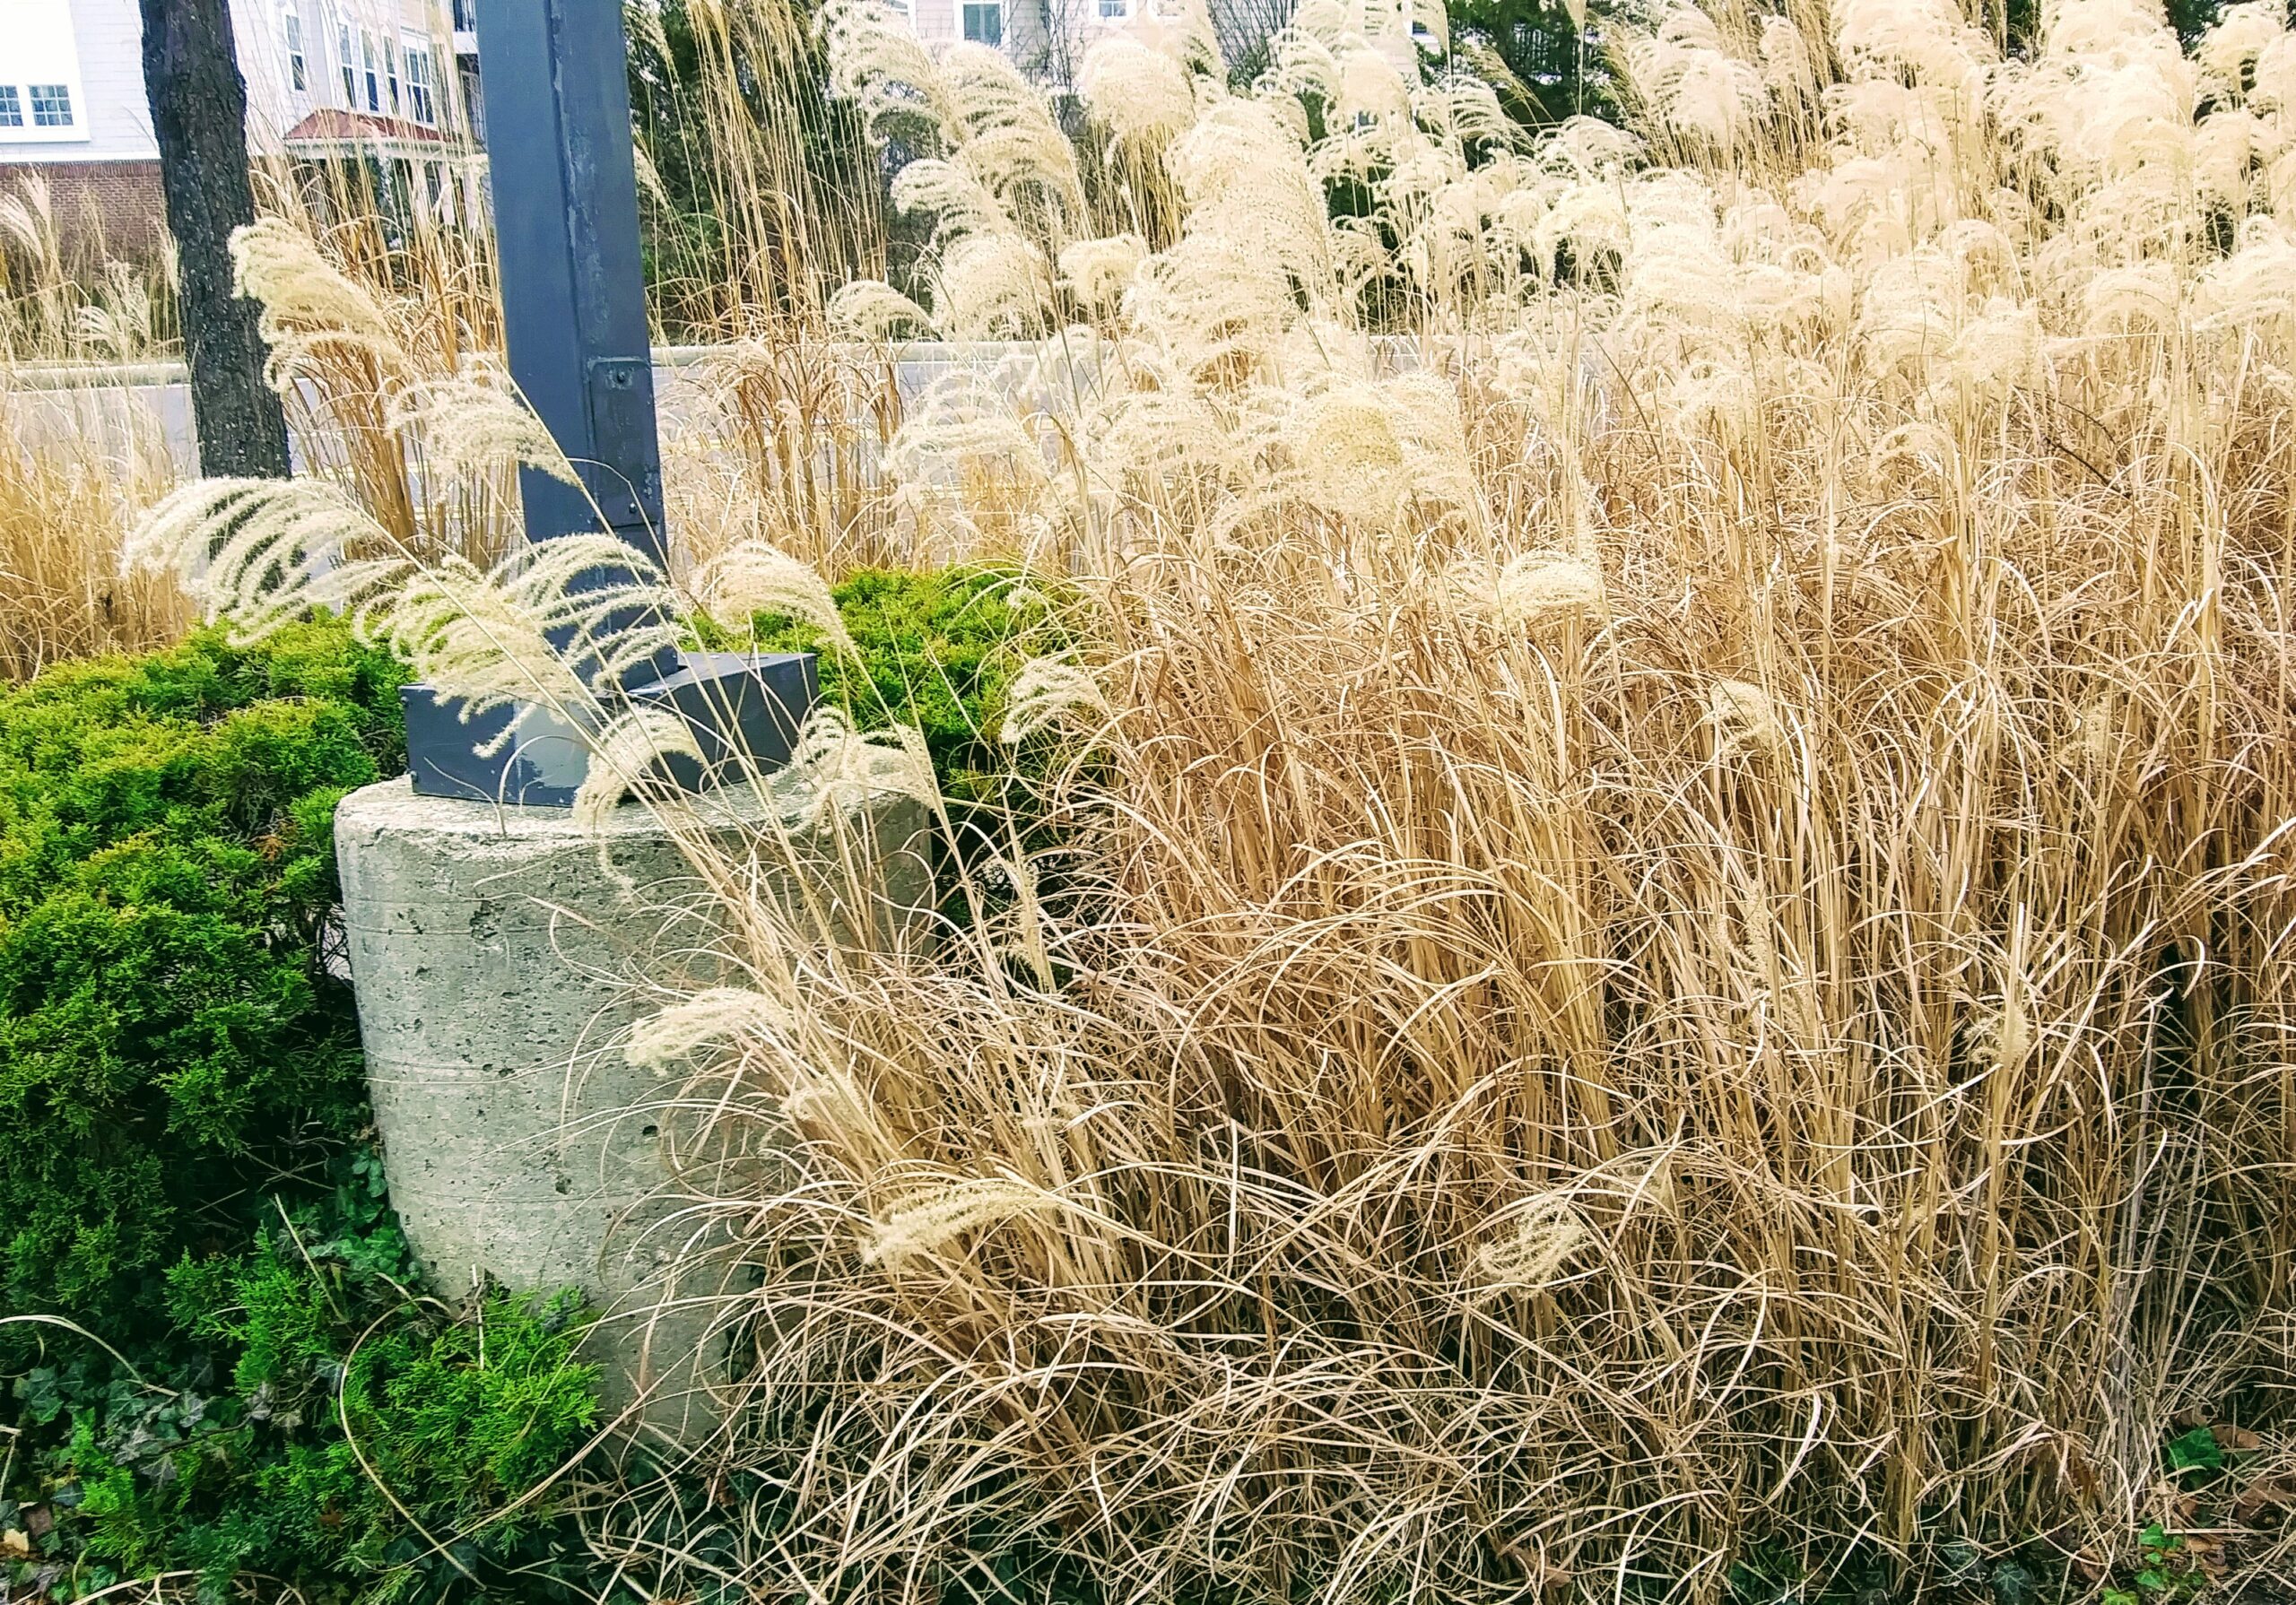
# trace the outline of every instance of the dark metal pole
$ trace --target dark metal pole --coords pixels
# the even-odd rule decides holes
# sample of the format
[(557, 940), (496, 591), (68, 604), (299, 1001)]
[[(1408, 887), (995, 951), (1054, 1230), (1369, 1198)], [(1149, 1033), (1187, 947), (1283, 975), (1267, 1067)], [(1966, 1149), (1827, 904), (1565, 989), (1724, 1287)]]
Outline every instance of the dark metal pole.
[(520, 476), (528, 536), (535, 541), (598, 528), (593, 498), (609, 529), (660, 564), (665, 559), (660, 459), (644, 288), (624, 36), (620, 0), (483, 0), (478, 9), (479, 62), (510, 375), (585, 480), (590, 496), (530, 469)]
[[(519, 388), (583, 478), (587, 493), (530, 469), (520, 475), (528, 539), (545, 539), (605, 528), (666, 569), (659, 448), (643, 278), (621, 0), (480, 0), (479, 63), (509, 369)], [(665, 760), (667, 779), (695, 789), (787, 762), (800, 724), (819, 694), (813, 655), (665, 652), (602, 690), (677, 716), (693, 734), (703, 758)], [(413, 787), (422, 793), (558, 807), (570, 802), (591, 759), (578, 732), (503, 707), (473, 721), (423, 686), (402, 691)], [(608, 564), (575, 583), (602, 586), (618, 577)], [(561, 648), (596, 651), (596, 643), (563, 642)]]

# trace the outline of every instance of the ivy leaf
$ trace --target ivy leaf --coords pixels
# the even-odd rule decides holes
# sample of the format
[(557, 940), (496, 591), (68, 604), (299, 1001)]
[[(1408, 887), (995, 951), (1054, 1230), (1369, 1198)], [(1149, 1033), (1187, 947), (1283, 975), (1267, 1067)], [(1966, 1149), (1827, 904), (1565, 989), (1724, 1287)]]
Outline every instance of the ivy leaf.
[(2165, 1452), (2170, 1466), (2177, 1471), (2194, 1470), (2220, 1471), (2225, 1464), (2223, 1452), (2212, 1428), (2201, 1425), (2168, 1442)]

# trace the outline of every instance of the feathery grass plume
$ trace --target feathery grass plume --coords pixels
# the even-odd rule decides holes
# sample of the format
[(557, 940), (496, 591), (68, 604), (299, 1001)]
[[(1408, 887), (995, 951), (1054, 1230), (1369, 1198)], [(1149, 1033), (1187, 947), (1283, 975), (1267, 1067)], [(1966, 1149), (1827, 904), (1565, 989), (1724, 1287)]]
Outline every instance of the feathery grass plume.
[(1733, 679), (1717, 679), (1709, 688), (1709, 715), (1719, 735), (1717, 750), (1725, 754), (1746, 751), (1766, 753), (1783, 750), (1790, 736), (1776, 700), (1761, 686)]
[(1553, 1193), (1536, 1196), (1505, 1211), (1500, 1218), (1506, 1228), (1505, 1235), (1484, 1242), (1475, 1253), (1475, 1265), (1483, 1288), (1488, 1293), (1537, 1293), (1546, 1288), (1570, 1259), (1590, 1244), (1592, 1236), (1568, 1194)]
[(587, 771), (571, 802), (570, 818), (581, 829), (595, 830), (611, 820), (617, 807), (669, 758), (684, 757), (701, 764), (706, 759), (690, 721), (673, 709), (639, 707), (618, 713), (586, 742), (590, 752)]
[(782, 614), (814, 627), (831, 648), (855, 660), (860, 655), (829, 586), (816, 569), (761, 541), (744, 541), (717, 554), (696, 569), (687, 587), (703, 610), (727, 621), (744, 623), (759, 613)]
[(826, 309), (831, 328), (850, 337), (874, 342), (891, 340), (900, 332), (912, 334), (932, 328), (931, 317), (911, 299), (880, 280), (857, 280), (842, 286), (831, 296)]
[(874, 795), (888, 794), (911, 797), (944, 818), (945, 804), (921, 733), (912, 726), (897, 724), (890, 731), (865, 734), (856, 732), (842, 709), (824, 703), (813, 710), (794, 743), (788, 768), (813, 790), (804, 817), (812, 827), (849, 813)]
[(370, 358), (387, 372), (404, 369), (410, 360), (400, 331), (372, 294), (322, 256), (310, 236), (285, 218), (265, 217), (235, 230), (230, 244), (236, 294), (254, 298), (263, 305), (258, 328), (270, 351), (265, 377), (274, 389), (290, 389), (300, 370), (331, 349), (344, 349)]
[(398, 556), (349, 556), (353, 551), (391, 551), (388, 534), (339, 490), (311, 480), (216, 479), (193, 482), (163, 499), (139, 520), (122, 547), (122, 573), (153, 570), (171, 573), (209, 623), (228, 620), (236, 639), (257, 641), (321, 606), (342, 610), (356, 607), (404, 577), (411, 566)]
[(1081, 305), (1096, 310), (1116, 307), (1134, 281), (1147, 253), (1145, 244), (1136, 234), (1124, 234), (1112, 237), (1078, 241), (1063, 247), (1057, 260), (1062, 278)]
[(875, 1222), (862, 1249), (863, 1261), (898, 1274), (948, 1248), (964, 1236), (1022, 1220), (1053, 1216), (1073, 1210), (1074, 1206), (1057, 1193), (1012, 1176), (965, 1176), (944, 1172), (905, 1179), (899, 1200)]
[(1043, 209), (1047, 227), (1057, 236), (1084, 218), (1083, 186), (1074, 147), (1055, 120), (1048, 91), (1027, 80), (1013, 59), (999, 48), (964, 40), (948, 48), (936, 63), (941, 83), (954, 113), (963, 151), (975, 171), (1001, 197)]
[(1333, 107), (1339, 119), (1348, 122), (1377, 118), (1409, 119), (1413, 113), (1413, 89), (1395, 65), (1373, 49), (1361, 47), (1343, 49), (1338, 55), (1339, 78)]
[(813, 26), (826, 50), (833, 93), (856, 104), (866, 137), (882, 145), (900, 136), (920, 136), (932, 141), (954, 140), (959, 134), (958, 117), (934, 62), (905, 15), (877, 0), (825, 0), (815, 13)]
[[(464, 719), (517, 703), (536, 703), (587, 730), (604, 727), (597, 699), (634, 668), (676, 646), (681, 639), (674, 600), (651, 566), (613, 535), (569, 535), (527, 545), (487, 571), (455, 556), (412, 571), (396, 592), (372, 597), (356, 618), (362, 633), (392, 646), (441, 697), (462, 699)], [(485, 750), (499, 751), (517, 732), (515, 721)]]
[(1118, 34), (1098, 40), (1087, 49), (1078, 77), (1078, 91), (1093, 118), (1106, 129), (1112, 145), (1152, 152), (1159, 150), (1195, 122), (1197, 109), (1195, 87), (1178, 61), (1128, 35)]
[(1032, 420), (1015, 413), (1014, 398), (1001, 386), (988, 383), (978, 373), (961, 370), (934, 380), (917, 399), (884, 455), (885, 470), (908, 490), (940, 490), (961, 499), (978, 492), (1031, 504), (1047, 483), (1048, 473), (1044, 449), (1031, 429)]
[(673, 1063), (689, 1058), (713, 1044), (751, 1034), (778, 1034), (790, 1028), (793, 1012), (781, 1002), (754, 990), (734, 987), (709, 988), (640, 1020), (632, 1027), (624, 1050), (628, 1062), (638, 1068), (665, 1071)]
[(923, 213), (934, 217), (935, 238), (948, 242), (972, 234), (1013, 235), (1018, 227), (1000, 199), (963, 159), (950, 160), (925, 157), (907, 163), (893, 178), (890, 191), (895, 206), (903, 213)]
[(1050, 282), (1041, 253), (1025, 239), (1010, 233), (970, 234), (953, 242), (943, 252), (935, 274), (934, 316), (938, 327), (953, 337), (970, 339), (1028, 337), (1042, 329), (1050, 313)]
[(1214, 101), (1169, 148), (1167, 161), (1188, 204), (1188, 239), (1212, 242), (1264, 261), (1315, 299), (1329, 282), (1328, 213), (1322, 187), (1308, 171), (1302, 134), (1264, 101), (1231, 99)]
[(1079, 711), (1104, 716), (1110, 711), (1105, 697), (1091, 673), (1078, 665), (1052, 658), (1040, 657), (1030, 660), (1014, 678), (1008, 691), (1007, 712), (999, 737), (1007, 745), (1016, 745)]
[(1144, 259), (1122, 303), (1125, 315), (1194, 383), (1230, 386), (1259, 368), (1280, 346), (1300, 311), (1292, 284), (1276, 258), (1226, 237), (1190, 232), (1171, 248)]
[(1585, 618), (1599, 623), (1606, 613), (1606, 593), (1600, 567), (1581, 557), (1556, 551), (1531, 551), (1516, 556), (1500, 568), (1490, 600), (1493, 618), (1510, 628), (1533, 628), (1570, 618)]
[(517, 464), (533, 467), (565, 483), (579, 487), (580, 477), (553, 437), (520, 395), (498, 362), (481, 358), (456, 377), (419, 381), (392, 396), (387, 416), (394, 429), (419, 437), (428, 469), (450, 481)]

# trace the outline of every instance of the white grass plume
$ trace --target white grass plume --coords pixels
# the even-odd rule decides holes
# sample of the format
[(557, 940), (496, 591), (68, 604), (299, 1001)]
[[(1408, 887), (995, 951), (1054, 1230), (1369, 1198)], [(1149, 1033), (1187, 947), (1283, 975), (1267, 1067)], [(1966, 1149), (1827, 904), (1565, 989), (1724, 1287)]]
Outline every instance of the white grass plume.
[(595, 829), (610, 820), (619, 804), (667, 758), (686, 757), (700, 764), (705, 759), (691, 725), (683, 715), (664, 707), (632, 707), (617, 715), (590, 739), (588, 768), (570, 809), (573, 821), (585, 829)]
[(1195, 122), (1197, 107), (1195, 89), (1185, 69), (1170, 56), (1126, 35), (1114, 35), (1094, 43), (1087, 51), (1078, 77), (1078, 89), (1093, 118), (1107, 130), (1112, 144), (1155, 152)]
[(451, 480), (517, 464), (529, 465), (563, 482), (578, 487), (581, 479), (553, 437), (517, 391), (498, 363), (486, 359), (455, 377), (422, 381), (394, 396), (388, 415), (394, 427), (420, 436), (427, 466), (436, 474)]
[(947, 1248), (965, 1236), (1022, 1219), (1058, 1215), (1074, 1208), (1058, 1194), (1012, 1176), (964, 1176), (949, 1174), (909, 1184), (899, 1202), (875, 1222), (863, 1249), (863, 1261), (898, 1272)]
[(206, 622), (228, 620), (236, 638), (257, 641), (321, 605), (342, 611), (358, 605), (407, 573), (410, 565), (397, 555), (352, 558), (350, 550), (392, 552), (390, 535), (342, 491), (316, 480), (211, 479), (187, 484), (152, 507), (132, 530), (123, 548), (123, 571), (168, 571), (199, 604)]
[(1138, 235), (1127, 234), (1074, 242), (1063, 248), (1057, 259), (1062, 278), (1080, 303), (1097, 311), (1115, 307), (1134, 282), (1146, 253), (1146, 244)]
[(734, 987), (718, 987), (704, 990), (634, 1024), (624, 1050), (628, 1062), (635, 1067), (663, 1071), (712, 1044), (747, 1034), (785, 1032), (792, 1023), (791, 1011), (778, 1000), (753, 990)]
[(1536, 1292), (1549, 1285), (1566, 1263), (1589, 1243), (1590, 1235), (1567, 1195), (1541, 1195), (1507, 1211), (1505, 1234), (1484, 1243), (1476, 1252), (1475, 1262), (1481, 1282), (1487, 1291)]
[(931, 316), (909, 298), (882, 281), (863, 279), (843, 285), (831, 298), (826, 309), (831, 328), (848, 336), (868, 341), (890, 340), (899, 332), (912, 334), (931, 328)]
[(813, 790), (804, 817), (813, 827), (852, 811), (875, 795), (889, 794), (912, 797), (944, 818), (945, 806), (922, 734), (914, 726), (896, 725), (889, 732), (865, 734), (855, 731), (842, 709), (824, 702), (809, 716), (794, 745), (788, 768)]
[[(677, 645), (675, 603), (650, 566), (613, 535), (571, 535), (526, 546), (489, 572), (456, 556), (415, 571), (397, 594), (372, 601), (359, 615), (360, 629), (411, 660), (420, 676), (443, 696), (463, 699), (465, 718), (517, 702), (536, 702), (581, 724), (596, 724), (596, 699), (631, 669)], [(497, 742), (510, 739), (514, 724)]]
[(699, 605), (727, 623), (746, 624), (756, 613), (785, 614), (815, 628), (831, 648), (852, 658), (860, 655), (829, 586), (815, 568), (761, 541), (745, 541), (714, 556), (697, 569), (688, 586)]
[(369, 356), (391, 370), (404, 368), (409, 360), (400, 331), (372, 294), (324, 259), (309, 234), (284, 218), (266, 217), (236, 230), (230, 243), (236, 292), (260, 301), (259, 332), (271, 350), (265, 377), (275, 390), (290, 387), (299, 371), (331, 349), (344, 349)]
[(1030, 660), (1012, 681), (1000, 740), (1013, 746), (1056, 724), (1073, 713), (1086, 712), (1104, 716), (1109, 712), (1107, 700), (1091, 673), (1080, 666), (1054, 658), (1041, 657)]

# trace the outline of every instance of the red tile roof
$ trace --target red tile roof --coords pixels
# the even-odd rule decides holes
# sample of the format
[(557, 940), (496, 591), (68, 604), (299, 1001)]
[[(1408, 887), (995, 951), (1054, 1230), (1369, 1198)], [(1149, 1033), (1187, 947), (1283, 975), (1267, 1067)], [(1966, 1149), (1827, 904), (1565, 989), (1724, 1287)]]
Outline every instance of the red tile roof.
[(398, 118), (360, 114), (332, 108), (321, 108), (309, 113), (286, 131), (283, 138), (285, 144), (369, 142), (408, 142), (446, 143), (448, 138), (439, 130)]

